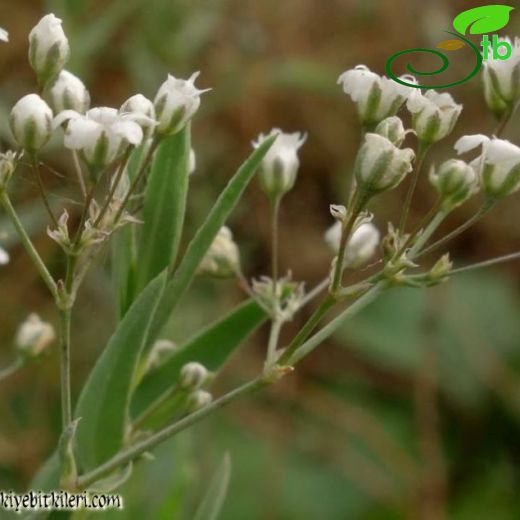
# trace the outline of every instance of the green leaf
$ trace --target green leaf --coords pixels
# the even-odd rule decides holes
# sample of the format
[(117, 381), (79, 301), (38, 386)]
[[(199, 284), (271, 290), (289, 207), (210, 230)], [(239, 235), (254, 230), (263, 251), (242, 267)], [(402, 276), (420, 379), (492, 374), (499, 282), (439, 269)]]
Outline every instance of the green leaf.
[(217, 520), (222, 508), (228, 489), (231, 471), (231, 462), (229, 454), (226, 452), (219, 467), (213, 477), (209, 488), (203, 500), (195, 513), (194, 520)]
[(154, 339), (166, 323), (188, 289), (194, 278), (198, 267), (216, 235), (235, 207), (247, 186), (253, 177), (262, 160), (277, 137), (273, 136), (264, 141), (250, 156), (243, 164), (229, 182), (220, 195), (206, 219), (189, 244), (186, 252), (172, 278), (167, 285), (152, 328), (151, 335)]
[(211, 371), (217, 371), (229, 357), (258, 326), (266, 319), (266, 314), (254, 300), (249, 300), (233, 310), (227, 315), (211, 325), (191, 339), (169, 358), (157, 369), (146, 376), (135, 392), (132, 405), (133, 411), (136, 416), (140, 414), (174, 384), (183, 365), (188, 362), (198, 361)]
[(463, 12), (456, 16), (453, 22), (453, 26), (460, 34), (465, 34), (468, 29), (470, 34), (481, 34), (495, 32), (501, 29), (507, 25), (510, 17), (510, 12), (515, 8), (505, 5), (488, 5), (470, 9)]
[(177, 254), (183, 228), (188, 188), (188, 165), (191, 146), (190, 141), (190, 128), (188, 124), (184, 130), (165, 139), (159, 147), (155, 155), (147, 185), (143, 213), (144, 219), (139, 250), (138, 277), (139, 287), (145, 287), (148, 282), (164, 269), (173, 265)]
[(83, 389), (77, 405), (75, 416), (82, 419), (77, 432), (77, 454), (83, 470), (89, 470), (100, 464), (116, 453), (123, 445), (127, 423), (130, 397), (135, 370), (141, 351), (148, 337), (149, 329), (165, 286), (166, 273), (162, 273), (149, 284), (136, 300), (116, 329), (105, 350), (94, 367)]

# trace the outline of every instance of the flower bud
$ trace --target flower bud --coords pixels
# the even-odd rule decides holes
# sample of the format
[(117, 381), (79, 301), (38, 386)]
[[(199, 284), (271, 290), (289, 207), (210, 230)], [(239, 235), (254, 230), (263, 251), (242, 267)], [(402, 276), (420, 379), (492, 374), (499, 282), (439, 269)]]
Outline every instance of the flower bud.
[(369, 192), (374, 193), (390, 190), (397, 186), (412, 169), (412, 162), (415, 156), (413, 150), (408, 148), (404, 149), (399, 149), (386, 138), (374, 133), (369, 133), (365, 135), (364, 143), (359, 150), (354, 168), (354, 174), (359, 187)]
[(155, 341), (146, 360), (145, 368), (145, 372), (148, 372), (152, 370), (156, 369), (172, 354), (178, 350), (178, 348), (176, 344), (170, 340), (166, 339), (162, 339)]
[(49, 103), (56, 114), (65, 110), (73, 110), (79, 113), (85, 113), (88, 109), (90, 105), (90, 95), (82, 81), (78, 77), (63, 69), (56, 80), (52, 85), (48, 92)]
[(11, 112), (10, 119), (10, 127), (15, 139), (19, 145), (31, 154), (36, 153), (41, 147), (47, 143), (52, 133), (52, 111), (42, 98), (36, 94), (30, 94), (23, 97), (16, 103)]
[(142, 121), (137, 121), (141, 126), (143, 130), (145, 140), (152, 136), (153, 131), (156, 125), (156, 117), (154, 105), (150, 100), (141, 94), (136, 94), (125, 101), (119, 109), (120, 114), (132, 114), (146, 116)]
[(6, 187), (14, 171), (15, 167), (15, 160), (16, 154), (12, 151), (8, 151), (0, 154), (0, 190)]
[(453, 267), (450, 257), (449, 253), (446, 253), (435, 263), (428, 274), (428, 281), (434, 284), (439, 283), (446, 280), (449, 274)]
[(506, 59), (500, 53), (499, 48), (497, 57), (493, 51), (488, 53), (487, 59), (483, 60), (483, 77), (484, 94), (487, 105), (498, 118), (502, 117), (505, 112), (513, 108), (516, 103), (520, 100), (520, 84), (519, 80), (520, 70), (520, 38), (515, 38), (513, 43), (509, 37), (504, 37), (497, 40), (499, 47), (501, 42), (507, 43), (511, 49), (511, 55)]
[(8, 253), (4, 249), (0, 247), (0, 265), (6, 265), (9, 263), (10, 259), (10, 257)]
[(189, 412), (194, 412), (204, 407), (209, 405), (213, 399), (212, 394), (206, 391), (202, 390), (196, 390), (188, 395), (186, 402), (186, 407)]
[(434, 143), (444, 138), (451, 133), (462, 110), (462, 105), (456, 104), (451, 95), (447, 93), (438, 93), (433, 90), (429, 90), (424, 94), (418, 91), (414, 92), (409, 98), (407, 102), (407, 107), (412, 115), (412, 126), (421, 142), (425, 144), (429, 144)]
[(190, 362), (182, 366), (179, 377), (178, 384), (181, 389), (192, 391), (200, 389), (208, 379), (208, 371), (203, 365), (197, 362)]
[(464, 202), (476, 192), (478, 188), (478, 181), (477, 176), (473, 168), (461, 160), (452, 159), (445, 162), (436, 170), (432, 167), (429, 177), (430, 181), (439, 194), (444, 209), (450, 211)]
[[(344, 92), (349, 95), (356, 105), (362, 123), (366, 128), (371, 129), (386, 118), (395, 115), (414, 89), (403, 85), (386, 77), (376, 74), (363, 65), (359, 65), (354, 68), (343, 73), (338, 79), (338, 83), (342, 84)], [(402, 79), (415, 84), (416, 80), (411, 76), (403, 76)]]
[(500, 198), (508, 195), (520, 189), (520, 148), (509, 141), (495, 138), (489, 138), (484, 135), (479, 134), (475, 135), (464, 136), (457, 141), (455, 145), (456, 151), (461, 154), (481, 146), (483, 150), (481, 154), (469, 164), (477, 173), (480, 181), (480, 185), (485, 194), (492, 198)]
[(330, 204), (329, 209), (331, 214), (334, 219), (340, 222), (345, 222), (347, 218), (347, 210), (345, 206), (341, 205)]
[(53, 14), (48, 14), (42, 18), (36, 26), (31, 31), (29, 35), (29, 61), (37, 76), (39, 85), (43, 88), (56, 78), (67, 62), (70, 55), (70, 50), (69, 43), (62, 27), (62, 21)]
[(58, 220), (58, 224), (57, 228), (53, 230), (49, 227), (47, 229), (47, 235), (60, 246), (63, 250), (69, 254), (73, 254), (73, 245), (69, 235), (68, 226), (69, 214), (65, 208)]
[(43, 322), (37, 314), (31, 314), (21, 325), (18, 330), (15, 341), (17, 348), (21, 354), (27, 357), (37, 357), (45, 351), (55, 339), (56, 335), (53, 326), (49, 323)]
[(401, 146), (406, 136), (406, 132), (403, 125), (402, 121), (398, 116), (393, 116), (385, 119), (380, 122), (375, 128), (374, 133), (378, 134), (384, 137), (397, 147)]
[(277, 134), (278, 136), (262, 161), (260, 168), (259, 175), (260, 184), (264, 192), (273, 200), (282, 196), (290, 190), (294, 186), (299, 166), (298, 150), (306, 140), (306, 136), (298, 132), (290, 134), (281, 132), (279, 129), (273, 129), (267, 136), (261, 135), (253, 145), (256, 149), (265, 139)]
[[(377, 228), (372, 223), (366, 222), (360, 225), (352, 234), (345, 248), (344, 267), (356, 268), (368, 262), (374, 255), (379, 244), (380, 234)], [(342, 228), (340, 221), (335, 223), (329, 228), (325, 234), (325, 240), (333, 252), (337, 254), (339, 250)]]
[(240, 258), (238, 246), (234, 241), (231, 230), (227, 227), (223, 225), (220, 229), (209, 249), (203, 259), (199, 267), (199, 274), (204, 274), (220, 278), (226, 278), (235, 276), (240, 267)]
[(158, 123), (157, 132), (162, 135), (170, 135), (179, 132), (192, 118), (197, 111), (200, 105), (200, 95), (211, 89), (201, 90), (195, 87), (194, 83), (200, 72), (195, 72), (188, 80), (178, 79), (171, 75), (169, 75), (167, 80), (163, 83), (159, 89), (154, 102), (155, 110)]
[(8, 42), (9, 40), (9, 36), (8, 32), (4, 29), (0, 27), (0, 41)]

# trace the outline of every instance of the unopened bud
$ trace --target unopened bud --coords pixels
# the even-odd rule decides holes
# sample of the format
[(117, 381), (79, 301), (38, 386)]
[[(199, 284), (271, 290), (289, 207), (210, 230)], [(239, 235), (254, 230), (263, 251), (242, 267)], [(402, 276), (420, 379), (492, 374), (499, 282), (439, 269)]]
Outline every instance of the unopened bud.
[(439, 194), (443, 208), (448, 211), (450, 211), (464, 202), (476, 192), (478, 188), (477, 176), (473, 168), (461, 160), (452, 159), (443, 163), (437, 170), (432, 167), (429, 177), (430, 181)]
[(278, 136), (260, 164), (259, 179), (261, 187), (271, 200), (275, 200), (291, 190), (295, 183), (299, 166), (298, 150), (304, 143), (306, 139), (305, 135), (298, 132), (290, 134), (282, 132), (278, 129), (274, 129), (266, 136), (262, 135), (252, 144), (256, 148), (266, 139), (274, 135)]
[(209, 405), (213, 400), (212, 394), (206, 391), (202, 390), (197, 390), (188, 395), (186, 402), (186, 407), (189, 412), (194, 412)]
[(49, 323), (42, 321), (37, 314), (31, 314), (21, 325), (18, 330), (16, 337), (16, 346), (22, 355), (32, 358), (41, 355), (52, 343), (56, 337), (53, 326)]
[(403, 124), (402, 120), (397, 116), (393, 116), (385, 119), (380, 122), (375, 128), (374, 133), (378, 134), (386, 138), (393, 144), (398, 147), (400, 147), (404, 140), (406, 136), (406, 131)]
[(199, 267), (199, 273), (208, 275), (220, 278), (224, 278), (236, 276), (240, 266), (240, 258), (238, 246), (234, 241), (231, 230), (224, 225), (219, 231), (209, 249), (203, 259)]
[(330, 207), (330, 212), (334, 219), (340, 222), (345, 222), (347, 215), (347, 210), (345, 206), (341, 205), (335, 205), (331, 204)]
[(180, 372), (178, 384), (181, 389), (193, 391), (200, 389), (208, 379), (208, 371), (203, 365), (197, 362), (189, 362), (183, 366)]
[(75, 75), (65, 70), (60, 72), (58, 77), (49, 90), (48, 95), (49, 103), (56, 114), (65, 110), (72, 110), (83, 114), (89, 109), (90, 103), (90, 96), (88, 91), (82, 81)]
[(30, 94), (21, 98), (14, 106), (11, 112), (10, 119), (10, 124), (13, 135), (19, 145), (31, 154), (36, 153), (41, 147), (47, 143), (52, 133), (52, 120), (53, 116), (52, 111), (42, 98), (36, 94)]
[(48, 14), (42, 18), (29, 34), (29, 61), (37, 76), (38, 82), (41, 87), (44, 87), (55, 79), (68, 61), (70, 54), (70, 50), (69, 43), (62, 27), (62, 21), (53, 14)]

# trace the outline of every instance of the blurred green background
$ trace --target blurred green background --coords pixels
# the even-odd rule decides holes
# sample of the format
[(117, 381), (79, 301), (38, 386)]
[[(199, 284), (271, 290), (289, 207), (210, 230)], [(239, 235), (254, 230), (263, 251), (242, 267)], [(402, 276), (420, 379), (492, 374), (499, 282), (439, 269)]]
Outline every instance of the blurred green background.
[[(190, 519), (225, 451), (229, 451), (233, 462), (231, 485), (222, 516), (225, 520), (318, 519), (389, 520), (394, 519), (519, 520), (518, 488), (520, 479), (520, 265), (513, 264), (464, 276), (429, 291), (395, 289), (347, 325), (300, 366), (292, 376), (261, 395), (237, 403), (159, 449), (154, 463), (143, 462), (123, 490), (126, 512), (97, 514), (104, 518)], [(0, 9), (0, 25), (9, 29), (11, 42), (0, 47), (0, 137), (5, 148), (11, 144), (6, 117), (15, 100), (36, 88), (26, 58), (28, 32), (44, 13), (51, 12), (62, 18), (72, 46), (71, 71), (83, 77), (95, 105), (118, 105), (138, 91), (152, 98), (168, 71), (183, 78), (200, 69), (199, 87), (214, 89), (205, 96), (193, 126), (198, 168), (191, 181), (186, 237), (191, 235), (238, 164), (249, 153), (251, 139), (272, 127), (308, 132), (297, 186), (286, 198), (281, 214), (281, 266), (311, 287), (326, 275), (330, 259), (322, 234), (330, 224), (329, 203), (343, 203), (360, 132), (354, 106), (335, 83), (341, 72), (362, 62), (381, 74), (389, 54), (411, 47), (436, 45), (456, 13), (486, 2), (393, 0), (3, 0)], [(59, 429), (58, 359), (55, 352), (0, 385), (0, 489), (25, 489), (38, 466), (54, 448)], [(9, 250), (13, 261), (0, 269), (0, 363), (7, 366), (12, 356), (12, 339), (19, 323), (32, 311), (57, 322), (48, 294), (0, 213), (0, 245)], [(107, 258), (102, 258), (83, 288), (74, 322), (73, 369), (75, 395), (104, 344), (115, 319)], [(459, 265), (520, 249), (518, 196), (512, 196), (450, 247)], [(229, 223), (241, 248), (244, 270), (249, 278), (269, 270), (269, 226), (266, 199), (256, 185), (251, 187)], [(200, 280), (169, 327), (172, 339), (182, 340), (244, 298), (235, 283)], [(495, 124), (483, 101), (480, 81), (475, 79), (450, 91), (465, 108), (453, 135), (433, 149), (429, 163), (450, 158), (455, 138), (470, 133), (491, 133)], [(46, 219), (27, 171), (12, 183), (16, 200), (43, 256), (56, 271), (61, 268), (59, 251), (45, 235)], [(215, 383), (216, 394), (257, 373), (264, 356), (267, 330), (262, 329), (244, 345)], [(66, 177), (46, 173), (54, 204), (75, 207), (68, 158), (49, 145), (44, 159)], [(372, 208), (381, 231), (399, 212), (405, 186), (379, 198)], [(417, 222), (433, 199), (433, 192), (424, 178), (410, 216)], [(471, 215), (477, 204), (470, 201), (451, 217), (445, 228), (453, 227)], [(307, 309), (284, 330), (283, 341), (291, 337), (311, 311)], [(520, 127), (517, 116), (507, 128), (506, 138), (520, 142)], [(514, 13), (506, 34), (520, 34), (520, 16)], [(464, 60), (455, 59), (453, 75), (464, 69)]]

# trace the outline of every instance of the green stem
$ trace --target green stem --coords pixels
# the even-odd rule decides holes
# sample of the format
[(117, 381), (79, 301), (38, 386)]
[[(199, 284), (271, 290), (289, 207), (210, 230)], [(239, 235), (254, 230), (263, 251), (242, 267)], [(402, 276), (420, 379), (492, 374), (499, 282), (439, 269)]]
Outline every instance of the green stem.
[(62, 420), (62, 424), (63, 432), (70, 425), (72, 418), (71, 391), (70, 360), (70, 339), (71, 317), (71, 308), (66, 308), (59, 311), (60, 319), (60, 378), (61, 398)]
[(49, 202), (44, 184), (41, 176), (41, 172), (39, 166), (39, 162), (36, 156), (31, 156), (31, 162), (35, 175), (42, 200), (52, 222), (55, 227), (58, 227), (58, 222), (52, 210)]
[(473, 270), (487, 267), (503, 263), (514, 260), (520, 259), (520, 252), (517, 252), (505, 255), (462, 267), (451, 270), (449, 274), (457, 274)]
[(271, 383), (267, 379), (260, 377), (249, 382), (224, 395), (210, 404), (190, 414), (168, 426), (144, 440), (119, 453), (100, 466), (82, 476), (78, 480), (78, 485), (79, 489), (84, 489), (110, 473), (156, 447), (159, 444), (197, 423), (219, 409), (229, 404), (238, 398), (256, 391)]
[(398, 230), (401, 235), (404, 232), (409, 214), (413, 198), (425, 158), (430, 146), (420, 141), (418, 146), (417, 161), (412, 176), (405, 200)]
[(516, 111), (520, 103), (516, 103), (516, 104), (509, 108), (499, 122), (493, 133), (494, 136), (499, 137), (501, 136), (507, 125)]
[(57, 298), (57, 287), (53, 278), (33, 245), (31, 240), (25, 230), (8, 196), (6, 191), (0, 191), (0, 200), (6, 212), (8, 217), (15, 228), (21, 241), (43, 280), (49, 289), (54, 298)]
[(270, 202), (271, 230), (271, 245), (272, 267), (272, 276), (274, 297), (276, 298), (276, 287), (279, 275), (278, 272), (279, 253), (278, 249), (279, 239), (279, 211), (281, 199), (281, 196), (277, 196)]
[(327, 324), (298, 348), (287, 361), (287, 364), (293, 366), (315, 349), (319, 345), (333, 334), (344, 321), (356, 314), (376, 299), (388, 285), (385, 281), (381, 281), (368, 290), (366, 293), (355, 301), (335, 318)]
[(446, 235), (426, 248), (415, 257), (418, 258), (435, 250), (460, 235), (476, 223), (492, 209), (495, 204), (495, 200), (487, 200), (481, 207), (471, 218), (451, 232)]
[(420, 233), (410, 249), (409, 255), (412, 260), (419, 252), (446, 217), (447, 213), (442, 210), (435, 214), (435, 215), (430, 222), (423, 231), (424, 232)]
[(273, 365), (276, 360), (276, 352), (278, 344), (279, 337), (282, 325), (282, 321), (275, 317), (272, 322), (270, 332), (266, 360), (265, 365), (267, 369)]

